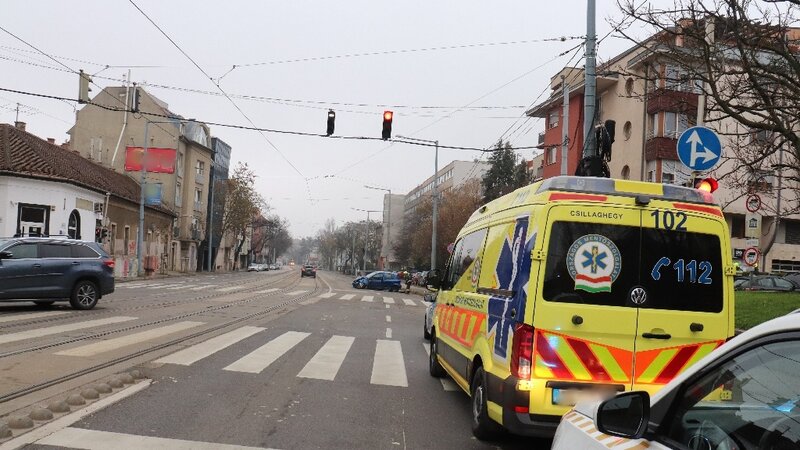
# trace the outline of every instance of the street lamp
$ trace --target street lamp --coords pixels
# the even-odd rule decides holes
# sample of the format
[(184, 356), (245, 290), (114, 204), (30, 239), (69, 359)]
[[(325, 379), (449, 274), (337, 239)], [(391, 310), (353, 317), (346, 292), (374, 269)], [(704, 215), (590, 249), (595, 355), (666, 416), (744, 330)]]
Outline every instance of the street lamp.
[(435, 144), (435, 158), (432, 200), (432, 217), (431, 258), (431, 270), (436, 269), (437, 226), (438, 218), (438, 156), (439, 144), (438, 140), (430, 140), (401, 136), (397, 136), (397, 138), (414, 141)]
[[(391, 205), (392, 199), (391, 197), (392, 193), (390, 189), (383, 188), (367, 185), (363, 186), (368, 189), (379, 190), (388, 192), (389, 196), (387, 212), (387, 247), (390, 247), (391, 237)], [(387, 260), (388, 258), (388, 254), (391, 248), (387, 252)]]
[(365, 243), (364, 247), (363, 268), (364, 273), (366, 273), (367, 248), (368, 244), (369, 232), (369, 221), (370, 223), (369, 214), (372, 213), (382, 212), (381, 211), (373, 210), (368, 210), (356, 208), (350, 208), (356, 211), (367, 212), (366, 232)]

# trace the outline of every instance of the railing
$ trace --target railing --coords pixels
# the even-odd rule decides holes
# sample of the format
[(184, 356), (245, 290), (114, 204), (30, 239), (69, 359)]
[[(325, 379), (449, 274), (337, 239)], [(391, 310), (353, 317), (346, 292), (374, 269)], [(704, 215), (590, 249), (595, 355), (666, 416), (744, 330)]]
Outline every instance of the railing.
[(540, 145), (544, 144), (545, 138), (545, 132), (540, 132), (538, 135), (538, 145)]

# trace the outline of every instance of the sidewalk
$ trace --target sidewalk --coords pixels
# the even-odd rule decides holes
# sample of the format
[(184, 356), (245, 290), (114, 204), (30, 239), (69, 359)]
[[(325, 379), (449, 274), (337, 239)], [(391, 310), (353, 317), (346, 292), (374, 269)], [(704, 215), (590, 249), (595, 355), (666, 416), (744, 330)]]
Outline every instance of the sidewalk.
[(210, 274), (226, 274), (239, 272), (242, 270), (235, 270), (237, 271), (217, 272), (207, 272), (203, 271), (197, 272), (183, 272), (169, 271), (165, 273), (154, 273), (145, 277), (137, 277), (115, 278), (115, 283), (122, 283), (138, 281), (161, 279), (179, 277), (191, 277)]

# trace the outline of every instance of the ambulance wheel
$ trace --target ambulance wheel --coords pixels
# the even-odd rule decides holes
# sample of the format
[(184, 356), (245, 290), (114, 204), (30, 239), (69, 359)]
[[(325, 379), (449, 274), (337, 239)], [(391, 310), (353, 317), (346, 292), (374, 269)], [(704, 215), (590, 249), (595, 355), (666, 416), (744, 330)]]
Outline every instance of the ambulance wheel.
[(445, 377), (446, 373), (444, 369), (441, 365), (437, 358), (438, 350), (438, 343), (435, 334), (432, 329), (430, 340), (429, 371), (430, 375), (435, 378), (440, 378)]
[(482, 367), (479, 367), (474, 374), (471, 387), (472, 423), (471, 423), (473, 435), (480, 440), (489, 440), (497, 436), (500, 431), (500, 426), (489, 417), (488, 410), (486, 379), (485, 373)]

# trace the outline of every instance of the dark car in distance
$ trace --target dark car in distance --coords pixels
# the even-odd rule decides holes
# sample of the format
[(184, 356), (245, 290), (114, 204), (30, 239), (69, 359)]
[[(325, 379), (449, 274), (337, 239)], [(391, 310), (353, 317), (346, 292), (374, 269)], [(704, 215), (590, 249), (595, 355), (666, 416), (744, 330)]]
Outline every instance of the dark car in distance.
[(308, 276), (316, 278), (316, 267), (312, 265), (308, 264), (307, 264), (301, 267), (301, 278), (304, 277)]
[(734, 284), (734, 290), (757, 291), (775, 291), (786, 292), (795, 290), (795, 285), (791, 282), (784, 278), (772, 275), (755, 275), (757, 276), (752, 276), (745, 280), (736, 280)]
[(87, 310), (94, 308), (101, 296), (114, 292), (114, 261), (97, 243), (64, 239), (27, 237), (21, 238), (0, 239), (0, 301), (9, 301), (32, 300), (39, 306), (49, 306), (58, 301), (68, 300), (74, 309)]
[(377, 271), (361, 277), (356, 278), (352, 283), (352, 287), (359, 289), (367, 289), (386, 290), (396, 292), (400, 290), (401, 286), (401, 281), (395, 272)]

